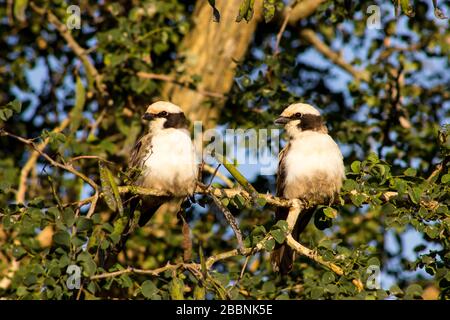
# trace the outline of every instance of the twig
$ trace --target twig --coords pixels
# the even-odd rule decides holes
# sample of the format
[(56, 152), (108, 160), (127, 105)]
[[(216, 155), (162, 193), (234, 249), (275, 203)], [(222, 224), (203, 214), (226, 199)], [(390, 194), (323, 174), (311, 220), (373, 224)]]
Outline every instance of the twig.
[(92, 125), (87, 136), (87, 138), (88, 138), (95, 135), (95, 131), (98, 127), (102, 121), (106, 114), (107, 109), (106, 108), (102, 110), (100, 114)]
[(281, 40), (283, 34), (286, 28), (293, 10), (296, 5), (298, 4), (298, 0), (293, 0), (291, 4), (284, 10), (284, 17), (283, 22), (278, 33), (277, 33), (275, 46), (274, 49), (274, 54), (275, 56), (279, 54), (280, 52), (279, 47)]
[(83, 159), (95, 159), (100, 160), (107, 163), (113, 164), (113, 162), (107, 160), (102, 157), (98, 156), (88, 155), (81, 155), (83, 156), (79, 156), (71, 158), (68, 160), (67, 164), (71, 165), (74, 162)]
[[(222, 180), (228, 188), (232, 188), (234, 187), (234, 183), (227, 177), (220, 172), (218, 170), (215, 174), (215, 176)], [(207, 164), (204, 164), (203, 166), (203, 170), (209, 173), (214, 175), (214, 173), (216, 170), (211, 166)]]

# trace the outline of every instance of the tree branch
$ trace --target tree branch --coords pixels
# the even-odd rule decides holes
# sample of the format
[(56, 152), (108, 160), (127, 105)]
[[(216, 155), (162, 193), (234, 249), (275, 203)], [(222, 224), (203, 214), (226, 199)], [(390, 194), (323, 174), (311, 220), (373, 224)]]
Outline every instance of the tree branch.
[(30, 2), (30, 7), (37, 13), (42, 16), (46, 16), (49, 23), (53, 25), (60, 34), (66, 41), (68, 45), (72, 50), (77, 57), (81, 60), (85, 68), (88, 78), (90, 77), (95, 81), (96, 87), (101, 94), (105, 93), (106, 88), (102, 81), (102, 76), (91, 62), (87, 53), (87, 50), (81, 47), (73, 37), (70, 32), (66, 25), (61, 22), (56, 15), (55, 15), (49, 10), (45, 8), (38, 7), (34, 2)]
[[(326, 0), (302, 0), (304, 1), (300, 1), (294, 6), (293, 6), (292, 10), (289, 14), (288, 22), (292, 25), (296, 24), (299, 20), (303, 19), (308, 17), (315, 12), (315, 10)], [(283, 13), (285, 17), (288, 13), (289, 8), (287, 8)]]
[(156, 276), (166, 271), (171, 270), (176, 270), (180, 268), (197, 267), (199, 266), (193, 263), (189, 264), (184, 263), (180, 263), (172, 265), (169, 262), (166, 266), (155, 269), (150, 270), (140, 269), (129, 267), (126, 269), (110, 272), (100, 274), (96, 275), (90, 277), (90, 280), (95, 280), (102, 279), (119, 276), (125, 274), (133, 273), (136, 274), (143, 274), (147, 275)]
[(320, 39), (313, 30), (309, 29), (302, 29), (300, 32), (300, 36), (314, 46), (316, 49), (318, 51), (332, 62), (346, 71), (350, 74), (356, 79), (361, 80), (367, 82), (370, 80), (370, 76), (368, 72), (364, 70), (358, 70), (344, 60), (339, 54), (335, 52), (322, 41)]
[(5, 135), (3, 136), (8, 136), (17, 140), (29, 146), (35, 150), (38, 154), (46, 159), (52, 166), (60, 168), (69, 172), (73, 174), (81, 179), (87, 183), (93, 188), (95, 192), (91, 202), (91, 206), (86, 217), (90, 217), (94, 213), (97, 202), (100, 194), (99, 187), (94, 181), (82, 173), (73, 168), (71, 165), (65, 165), (58, 162), (53, 159), (47, 154), (40, 150), (38, 146), (31, 140), (15, 135), (0, 129), (0, 136)]

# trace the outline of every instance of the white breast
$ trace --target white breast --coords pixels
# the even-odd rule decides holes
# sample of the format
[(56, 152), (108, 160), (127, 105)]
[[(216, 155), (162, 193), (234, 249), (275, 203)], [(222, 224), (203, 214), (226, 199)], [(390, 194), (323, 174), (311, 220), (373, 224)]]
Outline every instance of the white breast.
[(176, 195), (183, 196), (190, 194), (194, 191), (197, 174), (197, 165), (194, 147), (188, 132), (186, 130), (170, 128), (162, 130), (152, 138), (152, 147), (145, 159), (143, 174), (144, 178), (143, 185), (149, 188), (154, 188), (170, 192)]
[(286, 187), (296, 188), (295, 186), (305, 181), (312, 181), (315, 175), (319, 175), (329, 177), (330, 183), (336, 186), (336, 188), (340, 188), (341, 182), (345, 177), (345, 172), (342, 155), (338, 146), (329, 135), (322, 133), (312, 131), (308, 131), (300, 134), (294, 139), (290, 141), (291, 145), (286, 155), (285, 161), (286, 175)]

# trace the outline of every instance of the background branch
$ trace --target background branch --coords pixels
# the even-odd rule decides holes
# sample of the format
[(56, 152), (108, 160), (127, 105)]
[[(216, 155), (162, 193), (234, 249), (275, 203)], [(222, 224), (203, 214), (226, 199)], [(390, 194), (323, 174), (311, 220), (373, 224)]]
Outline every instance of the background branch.
[(38, 7), (34, 2), (30, 2), (30, 7), (37, 13), (42, 16), (46, 16), (49, 23), (51, 23), (65, 40), (74, 53), (82, 62), (84, 66), (89, 79), (90, 78), (94, 80), (96, 87), (100, 93), (105, 93), (106, 87), (103, 83), (101, 75), (96, 68), (91, 62), (86, 49), (82, 48), (78, 43), (73, 37), (69, 29), (60, 21), (56, 15), (55, 15), (49, 10), (45, 8)]
[(313, 30), (309, 29), (302, 29), (300, 32), (300, 36), (314, 46), (316, 50), (322, 54), (332, 62), (346, 71), (350, 74), (356, 79), (361, 80), (367, 82), (370, 80), (370, 76), (368, 72), (364, 70), (358, 70), (344, 60), (341, 55), (335, 52), (320, 39)]

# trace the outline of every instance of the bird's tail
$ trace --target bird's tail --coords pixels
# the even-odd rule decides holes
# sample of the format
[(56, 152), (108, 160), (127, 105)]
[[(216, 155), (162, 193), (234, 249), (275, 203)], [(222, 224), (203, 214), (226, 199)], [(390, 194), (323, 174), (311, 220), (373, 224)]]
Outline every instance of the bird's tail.
[[(284, 275), (290, 272), (292, 268), (295, 257), (295, 252), (285, 243), (281, 244), (277, 244), (271, 254), (271, 263), (274, 271), (279, 272)], [(304, 230), (310, 221), (315, 210), (315, 208), (311, 208), (303, 211), (292, 231), (292, 237), (296, 240), (298, 240), (299, 236)], [(286, 220), (288, 213), (288, 208), (278, 208), (276, 214), (276, 220)]]

